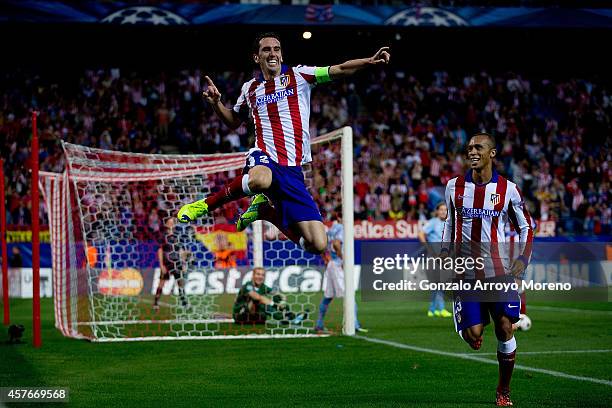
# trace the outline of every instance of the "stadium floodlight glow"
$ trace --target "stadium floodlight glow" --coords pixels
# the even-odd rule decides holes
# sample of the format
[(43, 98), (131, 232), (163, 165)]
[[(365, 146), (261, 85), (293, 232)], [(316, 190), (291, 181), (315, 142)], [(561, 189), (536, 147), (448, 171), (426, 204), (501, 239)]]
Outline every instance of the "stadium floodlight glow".
[(312, 33), (309, 31), (304, 31), (303, 34), (303, 38), (306, 39), (310, 39), (312, 37)]

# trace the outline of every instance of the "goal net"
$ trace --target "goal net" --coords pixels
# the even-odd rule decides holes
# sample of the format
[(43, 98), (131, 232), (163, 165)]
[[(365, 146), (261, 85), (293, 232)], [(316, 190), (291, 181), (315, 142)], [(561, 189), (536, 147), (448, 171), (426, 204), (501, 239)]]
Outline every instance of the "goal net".
[[(190, 224), (174, 222), (177, 212), (183, 204), (201, 199), (218, 190), (242, 171), (245, 164), (245, 153), (201, 155), (160, 155), (117, 152), (64, 143), (67, 169), (63, 174), (41, 172), (41, 186), (48, 210), (52, 249), (54, 306), (56, 326), (65, 336), (100, 341), (132, 341), (136, 340), (295, 337), (314, 336), (325, 266), (321, 257), (307, 253), (266, 222), (257, 221), (244, 232), (236, 232), (234, 225), (237, 217), (249, 204), (248, 198), (233, 202)], [(328, 318), (331, 328), (354, 334), (353, 308), (354, 304), (352, 217), (352, 131), (347, 127), (312, 139), (314, 163), (304, 166), (305, 180), (324, 214), (333, 210), (333, 202), (342, 202), (345, 227), (346, 293), (344, 304), (337, 304)], [(233, 311), (236, 295), (243, 284), (252, 280), (253, 266), (263, 266), (266, 270), (265, 283), (286, 300), (282, 308), (266, 310), (265, 318), (255, 323), (235, 322)], [(163, 246), (176, 266), (168, 280), (160, 282), (160, 250)], [(161, 296), (154, 308), (156, 290), (163, 283)], [(173, 245), (164, 247), (170, 237)], [(330, 185), (338, 187), (328, 192)]]

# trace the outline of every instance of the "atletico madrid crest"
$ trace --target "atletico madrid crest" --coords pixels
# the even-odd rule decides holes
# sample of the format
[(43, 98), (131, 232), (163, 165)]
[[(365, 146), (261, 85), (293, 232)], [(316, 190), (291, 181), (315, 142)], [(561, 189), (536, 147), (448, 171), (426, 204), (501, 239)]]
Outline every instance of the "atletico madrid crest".
[(280, 83), (280, 85), (283, 87), (287, 87), (290, 83), (290, 76), (288, 75), (282, 75), (279, 77)]
[(494, 205), (496, 205), (500, 203), (501, 199), (501, 195), (498, 193), (492, 193), (490, 199), (491, 203)]

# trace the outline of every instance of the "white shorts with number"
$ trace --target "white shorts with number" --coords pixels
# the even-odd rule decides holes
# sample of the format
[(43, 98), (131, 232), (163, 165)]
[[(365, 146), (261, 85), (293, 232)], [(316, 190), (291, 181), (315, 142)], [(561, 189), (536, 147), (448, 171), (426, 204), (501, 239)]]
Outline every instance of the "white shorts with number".
[(328, 298), (342, 298), (345, 292), (344, 279), (344, 271), (342, 265), (333, 261), (329, 261), (327, 265), (325, 273), (326, 280), (327, 280), (325, 289), (324, 290), (324, 296)]

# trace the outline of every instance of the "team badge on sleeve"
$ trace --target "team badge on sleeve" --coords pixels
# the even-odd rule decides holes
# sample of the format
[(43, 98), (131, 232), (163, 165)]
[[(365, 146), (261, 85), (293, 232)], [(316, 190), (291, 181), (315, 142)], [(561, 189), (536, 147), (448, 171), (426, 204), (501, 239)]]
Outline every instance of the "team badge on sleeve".
[(498, 193), (492, 193), (490, 199), (491, 203), (494, 205), (496, 205), (500, 203), (501, 199), (501, 195)]

